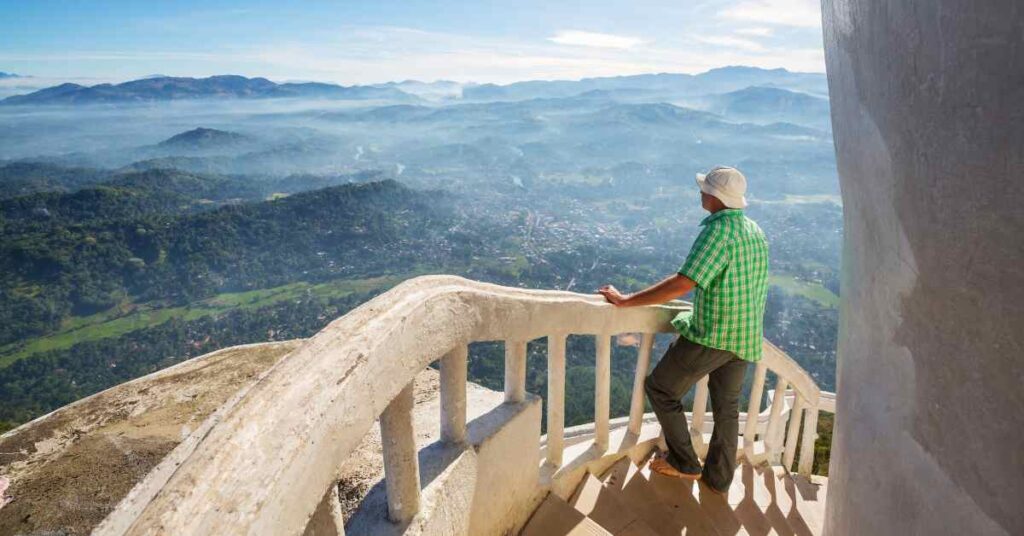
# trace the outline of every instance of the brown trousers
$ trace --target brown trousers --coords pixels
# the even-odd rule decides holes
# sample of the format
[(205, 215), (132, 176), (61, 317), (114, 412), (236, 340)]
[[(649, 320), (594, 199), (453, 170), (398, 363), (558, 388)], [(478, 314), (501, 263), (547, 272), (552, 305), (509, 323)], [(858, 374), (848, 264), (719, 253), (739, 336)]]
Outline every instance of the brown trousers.
[[(680, 336), (671, 345), (653, 371), (645, 380), (645, 391), (661, 425), (668, 448), (667, 462), (680, 472), (691, 474), (701, 473), (704, 483), (719, 491), (727, 491), (735, 472), (739, 427), (739, 398), (748, 363), (730, 352), (700, 345)], [(704, 375), (709, 375), (709, 396), (714, 417), (714, 427), (703, 469), (693, 448), (681, 399)]]

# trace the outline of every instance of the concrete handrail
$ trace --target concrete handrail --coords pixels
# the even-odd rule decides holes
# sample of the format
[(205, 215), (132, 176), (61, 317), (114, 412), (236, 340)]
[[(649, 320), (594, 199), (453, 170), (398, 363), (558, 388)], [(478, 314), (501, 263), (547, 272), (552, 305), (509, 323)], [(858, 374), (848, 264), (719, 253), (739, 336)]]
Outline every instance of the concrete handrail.
[(822, 391), (820, 395), (819, 410), (834, 414), (836, 411), (836, 393)]
[[(465, 430), (465, 346), (474, 341), (506, 341), (506, 401), (520, 400), (524, 393), (525, 341), (547, 336), (549, 341), (549, 462), (561, 463), (552, 459), (552, 432), (561, 443), (564, 375), (564, 337), (569, 334), (592, 334), (605, 338), (618, 333), (644, 333), (641, 353), (649, 355), (654, 333), (673, 331), (669, 319), (690, 305), (681, 303), (637, 308), (616, 308), (597, 296), (558, 291), (527, 290), (480, 283), (453, 276), (427, 276), (410, 279), (339, 318), (265, 373), (233, 407), (221, 408), (220, 422), (190, 444), (191, 451), (171, 457), (173, 467), (159, 467), (137, 486), (97, 530), (96, 534), (301, 534), (336, 478), (340, 463), (352, 452), (377, 418), (381, 417), (388, 494), (419, 493), (419, 485), (392, 481), (393, 474), (415, 472), (415, 445), (409, 436), (410, 385), (417, 373), (433, 361), (442, 359), (442, 435), (457, 439)], [(784, 372), (797, 394), (817, 407), (818, 387), (789, 357), (769, 344), (761, 366)], [(607, 411), (597, 413), (597, 442), (607, 441)], [(646, 359), (639, 359), (637, 377), (647, 374)], [(634, 393), (634, 407), (642, 417), (642, 397)], [(598, 389), (607, 382), (607, 372), (598, 371)], [(408, 503), (391, 514), (408, 517)], [(609, 352), (608, 344), (598, 343), (599, 354)], [(598, 392), (598, 405), (608, 401)], [(609, 366), (599, 357), (599, 369)], [(463, 392), (460, 412), (459, 383)]]

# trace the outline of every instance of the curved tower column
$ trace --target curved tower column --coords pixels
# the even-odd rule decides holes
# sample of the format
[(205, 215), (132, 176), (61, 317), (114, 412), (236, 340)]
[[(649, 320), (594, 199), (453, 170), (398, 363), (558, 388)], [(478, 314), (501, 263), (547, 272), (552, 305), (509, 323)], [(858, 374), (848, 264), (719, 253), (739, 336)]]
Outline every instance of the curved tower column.
[(838, 415), (831, 462), (826, 534), (838, 535), (875, 534), (1024, 534), (1024, 317), (1024, 3), (1019, 0), (823, 0), (825, 46), (837, 156), (845, 211), (844, 276), (838, 371)]

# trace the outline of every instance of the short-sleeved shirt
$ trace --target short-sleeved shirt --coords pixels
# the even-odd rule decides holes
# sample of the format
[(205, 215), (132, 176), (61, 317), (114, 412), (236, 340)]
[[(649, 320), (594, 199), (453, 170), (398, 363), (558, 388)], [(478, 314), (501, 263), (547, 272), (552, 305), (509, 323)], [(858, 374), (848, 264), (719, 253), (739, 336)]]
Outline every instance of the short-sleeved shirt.
[(682, 336), (698, 344), (735, 353), (739, 357), (748, 361), (759, 361), (762, 354), (763, 320), (768, 284), (768, 247), (763, 231), (739, 209), (723, 209), (705, 218), (700, 224), (703, 228), (678, 273), (687, 277), (696, 283), (692, 312), (682, 312), (671, 322)]

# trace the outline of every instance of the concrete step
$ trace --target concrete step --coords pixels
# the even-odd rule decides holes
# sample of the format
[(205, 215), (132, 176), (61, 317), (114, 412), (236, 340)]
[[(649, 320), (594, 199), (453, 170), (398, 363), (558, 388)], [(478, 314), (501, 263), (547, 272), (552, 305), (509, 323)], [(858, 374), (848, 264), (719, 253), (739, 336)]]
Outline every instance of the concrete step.
[(563, 500), (550, 493), (533, 514), (521, 532), (519, 536), (613, 536), (594, 521), (588, 518)]
[(822, 533), (827, 479), (816, 477), (811, 481), (791, 474), (781, 467), (743, 463), (738, 466), (728, 495), (724, 496), (714, 493), (703, 484), (653, 473), (645, 462), (640, 468), (626, 457), (613, 464), (600, 478), (588, 473), (568, 502), (550, 494), (521, 534), (531, 536), (555, 536), (563, 534), (633, 536), (722, 536), (745, 535), (816, 536)]
[[(678, 515), (675, 509), (660, 499), (650, 482), (640, 472), (636, 465), (626, 460), (628, 465), (623, 469), (619, 467), (613, 467), (611, 473), (617, 470), (627, 475), (625, 479), (616, 474), (609, 474), (605, 482), (606, 487), (618, 494), (621, 502), (634, 511), (639, 519), (643, 520), (660, 536), (682, 536), (715, 535), (701, 516), (691, 519), (686, 519)], [(621, 484), (621, 490), (615, 487)]]
[[(724, 497), (712, 492), (704, 484), (653, 474), (646, 463), (643, 468), (615, 465), (605, 476), (606, 486), (620, 486), (626, 502), (634, 509), (645, 509), (639, 519), (646, 520), (656, 515), (648, 505), (653, 502), (649, 497), (654, 495), (688, 534), (767, 534), (808, 536), (821, 534), (823, 529), (824, 499), (826, 493), (827, 479), (816, 477), (812, 483), (801, 477), (791, 475), (782, 467), (741, 463), (738, 467), (728, 494)], [(666, 522), (650, 523), (665, 533)]]
[(629, 479), (633, 477), (639, 470), (638, 466), (628, 457), (623, 457), (613, 464), (605, 473), (600, 476), (600, 479), (605, 486), (621, 490)]
[(793, 529), (795, 535), (816, 535), (823, 534), (825, 497), (827, 493), (827, 478), (814, 476), (809, 480), (802, 476), (789, 474), (783, 467), (765, 467), (756, 469), (753, 475), (748, 476), (744, 474), (743, 479), (752, 478), (758, 479), (757, 487), (764, 490), (771, 497), (769, 507), (763, 509), (767, 517), (782, 516)]
[(719, 534), (716, 528), (725, 528), (724, 534), (736, 534), (738, 526), (721, 497), (708, 497), (711, 493), (705, 490), (701, 493), (702, 487), (697, 482), (668, 477), (655, 473), (651, 474), (645, 467), (646, 473), (641, 472), (630, 481), (646, 479), (650, 495), (666, 505), (667, 510), (678, 524), (682, 525), (684, 534), (696, 536), (715, 535)]
[(596, 522), (613, 535), (628, 534), (650, 536), (659, 536), (644, 520), (640, 519), (639, 512), (625, 503), (618, 490), (605, 487), (599, 479), (591, 474), (587, 474), (569, 503), (578, 511)]

